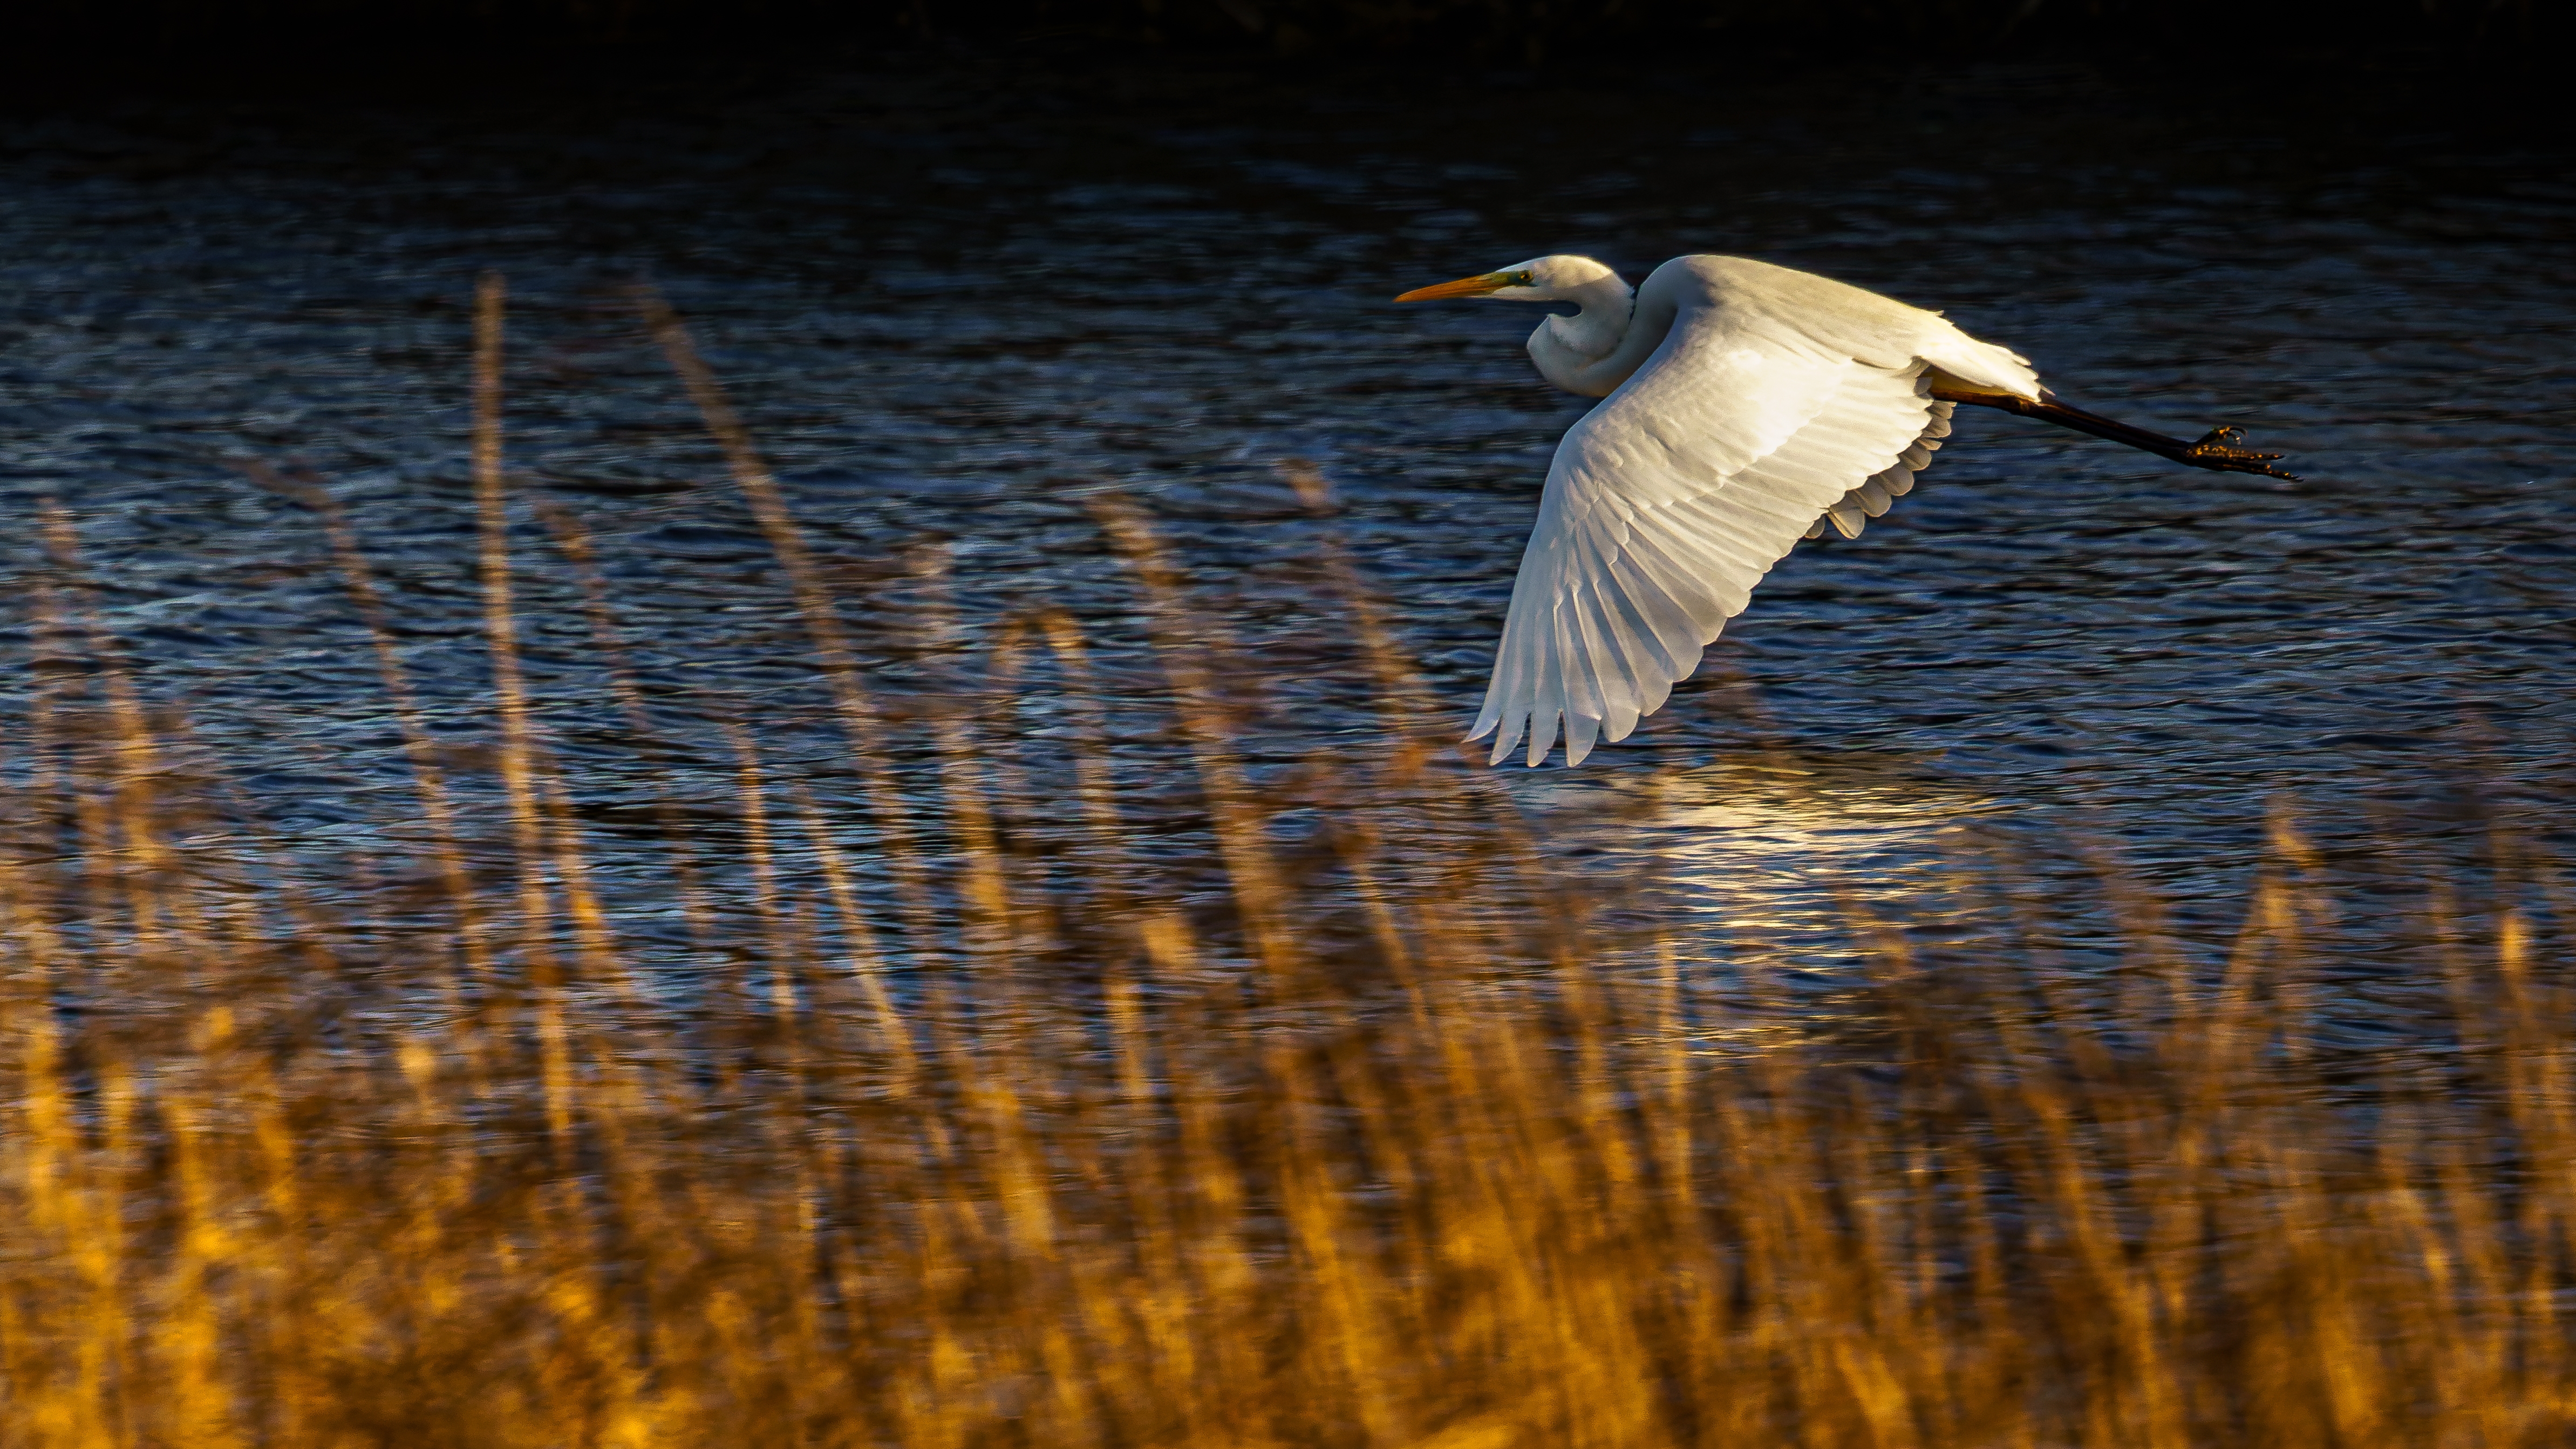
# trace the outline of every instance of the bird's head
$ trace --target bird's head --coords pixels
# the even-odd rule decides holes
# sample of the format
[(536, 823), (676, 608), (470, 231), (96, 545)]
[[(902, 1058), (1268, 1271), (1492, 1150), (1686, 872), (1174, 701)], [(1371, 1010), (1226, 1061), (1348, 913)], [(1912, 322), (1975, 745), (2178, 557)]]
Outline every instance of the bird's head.
[(1635, 304), (1633, 289), (1613, 269), (1587, 256), (1547, 255), (1495, 271), (1411, 291), (1394, 298), (1398, 302), (1474, 297), (1533, 302), (1571, 302), (1575, 308), (1546, 316), (1529, 338), (1529, 351), (1541, 374), (1558, 387), (1587, 396), (1604, 397), (1635, 369), (1641, 357), (1606, 365), (1629, 331)]
[(1559, 254), (1539, 257), (1491, 272), (1413, 290), (1394, 298), (1397, 303), (1468, 297), (1538, 302), (1564, 300), (1585, 301), (1596, 299), (1607, 284), (1624, 297), (1628, 288), (1613, 269), (1589, 257)]

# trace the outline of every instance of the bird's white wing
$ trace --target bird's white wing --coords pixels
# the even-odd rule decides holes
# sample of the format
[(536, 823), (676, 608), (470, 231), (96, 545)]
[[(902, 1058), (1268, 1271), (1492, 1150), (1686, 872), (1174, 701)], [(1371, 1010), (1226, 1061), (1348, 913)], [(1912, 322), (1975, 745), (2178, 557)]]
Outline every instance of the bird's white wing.
[(1859, 537), (1868, 518), (1883, 516), (1895, 498), (1910, 492), (1916, 474), (1929, 467), (1932, 452), (1938, 450), (1950, 432), (1954, 403), (1936, 400), (1930, 404), (1930, 417), (1925, 430), (1891, 467), (1848, 492), (1805, 530), (1804, 538), (1819, 538), (1829, 524), (1847, 539)]
[[(1690, 676), (1725, 622), (1748, 604), (1748, 593), (1821, 517), (1873, 483), (1891, 493), (1911, 485), (1909, 464), (1920, 445), (1946, 430), (1925, 383), (1926, 363), (1869, 363), (1762, 316), (1729, 309), (1685, 307), (1652, 357), (1567, 434), (1556, 453), (1515, 585), (1495, 669), (1473, 739), (1499, 729), (1492, 760), (1500, 762), (1524, 735), (1535, 766), (1553, 747), (1561, 719), (1572, 765), (1606, 732), (1611, 741), (1664, 703), (1673, 684)], [(1904, 485), (1887, 487), (1890, 470), (1905, 471)]]

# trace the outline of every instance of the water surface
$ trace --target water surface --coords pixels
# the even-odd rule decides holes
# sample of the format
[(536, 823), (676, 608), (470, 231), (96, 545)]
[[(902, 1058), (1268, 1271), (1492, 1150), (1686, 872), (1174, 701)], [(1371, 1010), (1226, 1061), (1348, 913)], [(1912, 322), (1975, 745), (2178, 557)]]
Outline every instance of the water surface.
[[(1518, 350), (1535, 314), (1506, 305), (1389, 306), (1398, 290), (1557, 249), (1593, 253), (1635, 274), (1685, 250), (1743, 253), (1887, 291), (2024, 352), (2067, 397), (2184, 436), (2223, 420), (2290, 454), (2306, 482), (2207, 473), (1999, 415), (1968, 415), (1919, 488), (1858, 540), (1801, 546), (1661, 714), (1577, 771), (1505, 775), (1567, 871), (1632, 886), (1722, 949), (1830, 956), (1854, 901), (1932, 921), (1953, 908), (1942, 861), (2011, 859), (2044, 872), (2092, 840), (2176, 902), (2183, 930), (2224, 941), (2277, 808), (2333, 853), (2392, 839), (2425, 876), (2460, 870), (2495, 819), (2558, 831), (2576, 722), (2564, 703), (2576, 617), (2564, 441), (2576, 407), (2576, 301), (2558, 264), (2576, 241), (2576, 187), (2548, 145), (2363, 107), (2243, 109), (2057, 65), (1599, 86), (1538, 75), (1290, 88), (1255, 75), (1061, 75), (999, 66), (512, 107), (123, 106), (0, 129), (0, 492), (9, 514), (11, 715), (64, 642), (35, 626), (42, 499), (70, 509), (106, 624), (283, 838), (322, 859), (380, 849), (412, 800), (373, 661), (312, 514), (248, 480), (246, 461), (307, 468), (344, 504), (381, 572), (436, 728), (465, 761), (490, 737), (467, 448), (471, 290), (488, 267), (512, 289), (508, 463), (520, 494), (564, 507), (590, 535), (665, 745), (628, 728), (568, 570), (531, 512), (518, 533), (533, 687), (595, 831), (623, 930), (677, 942), (656, 876), (651, 801), (675, 799), (710, 841), (734, 829), (734, 764), (705, 720), (754, 721), (776, 768), (854, 800), (857, 786), (778, 568), (627, 293), (647, 281), (685, 313), (803, 521), (891, 718), (883, 748), (921, 801), (938, 793), (934, 717), (982, 691), (987, 650), (1007, 619), (1059, 607), (1083, 624), (1111, 692), (1139, 850), (1178, 860), (1206, 854), (1128, 578), (1084, 503), (1103, 489), (1137, 497), (1247, 657), (1255, 779), (1279, 778), (1322, 743), (1375, 749), (1369, 690), (1316, 561), (1328, 538), (1346, 545), (1462, 733), (1472, 715), (1550, 449), (1587, 403), (1546, 390)], [(975, 725), (1051, 792), (1074, 724), (1052, 687), (1035, 683)], [(1319, 519), (1282, 480), (1282, 459), (1309, 460), (1339, 501)]]

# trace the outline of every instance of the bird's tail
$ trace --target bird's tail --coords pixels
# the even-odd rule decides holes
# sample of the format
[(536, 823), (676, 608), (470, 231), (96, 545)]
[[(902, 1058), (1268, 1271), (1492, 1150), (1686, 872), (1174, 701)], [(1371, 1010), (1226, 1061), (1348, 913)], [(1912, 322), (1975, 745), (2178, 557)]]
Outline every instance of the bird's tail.
[(1931, 365), (1972, 389), (1991, 389), (2034, 400), (2041, 396), (2038, 377), (2025, 358), (2002, 346), (1979, 341), (1944, 323), (1945, 335), (1930, 340), (1920, 355)]

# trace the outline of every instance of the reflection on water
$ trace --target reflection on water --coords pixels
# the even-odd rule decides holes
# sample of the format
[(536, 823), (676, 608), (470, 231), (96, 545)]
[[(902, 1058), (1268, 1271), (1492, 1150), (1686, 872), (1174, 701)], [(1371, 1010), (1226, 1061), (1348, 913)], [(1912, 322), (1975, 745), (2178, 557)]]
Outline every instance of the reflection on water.
[(1757, 746), (1703, 765), (1609, 774), (1599, 781), (1555, 779), (1516, 792), (1541, 821), (1555, 816), (1572, 823), (1563, 837), (1605, 858), (1605, 876), (1645, 883), (1655, 920), (1691, 920), (1729, 939), (1739, 968), (1810, 968), (1856, 949), (1854, 920), (1913, 920), (1925, 927), (1947, 912), (1970, 824), (2013, 808), (1927, 760), (1860, 753), (1803, 753)]
[(1821, 941), (1846, 941), (1852, 917), (1931, 924), (1946, 908), (1957, 847), (1969, 821), (2009, 808), (1965, 782), (1872, 760), (1770, 757), (1732, 760), (1656, 774), (1641, 783), (1638, 827), (1627, 848), (1655, 859), (1658, 876), (1687, 911), (1719, 920), (1738, 944), (1738, 961), (1756, 967), (1817, 960)]
[(1584, 867), (1585, 877), (1615, 895), (1611, 941), (1625, 931), (1650, 944), (1634, 953), (1647, 962), (1667, 948), (1698, 958), (1696, 994), (1715, 1009), (1703, 1011), (1703, 1040), (1767, 1040), (1784, 1028), (1783, 1013), (1809, 1025), (1846, 1015), (1864, 962), (1885, 957), (1885, 932), (1896, 925), (1925, 946), (1954, 949), (1992, 935), (2011, 936), (1969, 877), (1984, 844), (1974, 826), (2010, 815), (2012, 805), (1925, 757), (1792, 750), (1774, 741), (1704, 764), (1652, 772), (1609, 772), (1596, 779), (1560, 774), (1528, 782), (1514, 792), (1539, 826)]
[[(13, 123), (0, 136), (0, 503), (25, 520), (50, 496), (73, 511), (101, 618), (282, 840), (405, 870), (410, 785), (365, 636), (310, 512), (247, 481), (247, 461), (305, 465), (341, 503), (379, 572), (403, 660), (468, 801), (466, 827), (498, 837), (465, 444), (467, 297), (486, 266), (512, 279), (508, 462), (519, 497), (549, 499), (587, 538), (609, 614), (591, 610), (559, 530), (523, 513), (517, 535), (530, 684), (623, 927), (681, 953), (662, 840), (677, 817), (717, 856), (741, 828), (722, 719), (756, 722), (773, 769), (822, 791), (862, 872), (880, 870), (862, 780), (770, 551), (625, 291), (647, 277), (693, 321), (803, 525), (885, 717), (876, 747), (918, 809), (939, 798), (944, 719), (1017, 761), (1014, 840), (1067, 849), (1072, 743), (1089, 726), (1057, 664), (997, 686), (989, 652), (1010, 622), (1061, 609), (1080, 626), (1138, 859), (1205, 853), (1133, 590), (1084, 503), (1104, 487), (1138, 494), (1250, 667), (1229, 673), (1255, 787), (1290, 789), (1316, 740), (1371, 741), (1376, 698), (1315, 561), (1340, 538), (1464, 731), (1553, 441), (1584, 404), (1545, 391), (1519, 354), (1520, 310), (1391, 308), (1394, 290), (1550, 249), (1591, 251), (1635, 271), (1683, 250), (1740, 251), (1881, 287), (2028, 353), (2070, 397), (2178, 433), (2224, 418), (2291, 452), (2307, 483), (2200, 473), (2005, 419), (1969, 420), (1920, 488), (1860, 541), (1802, 548), (1662, 714), (1572, 778), (1509, 781), (1522, 798), (1617, 801), (1615, 851), (1722, 941), (1793, 957), (1869, 912), (1937, 919), (1929, 873), (1958, 840), (2003, 841), (2045, 870), (2060, 832), (2099, 831), (2202, 941), (2223, 941), (2274, 800), (2287, 794), (2327, 849), (2511, 818), (2547, 832), (2565, 818), (2575, 600), (2563, 445), (2576, 300), (2539, 258), (2576, 239), (2576, 198), (2551, 159), (2476, 135), (2338, 129), (2296, 110), (2221, 113), (2045, 66), (1940, 77), (1860, 74), (1711, 93), (1687, 77), (1608, 95), (1484, 86), (1307, 96), (1245, 78), (1144, 77), (1113, 98), (1087, 80), (998, 71), (802, 82), (741, 99), (671, 97), (631, 109), (331, 116), (175, 107)], [(20, 719), (52, 637), (23, 611), (7, 633)], [(1340, 503), (1314, 515), (1273, 470), (1285, 455), (1315, 459)], [(26, 532), (4, 558), (14, 599), (50, 575)]]

